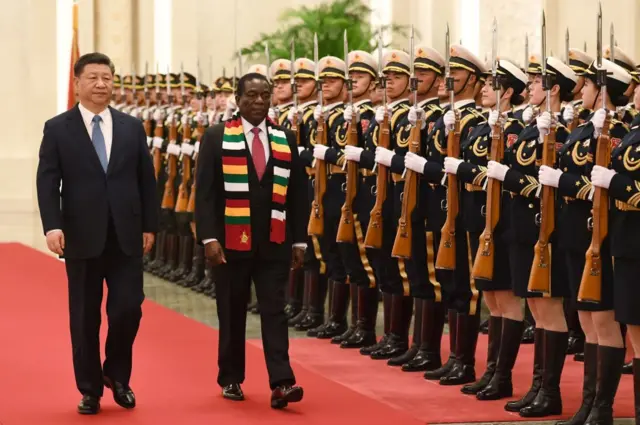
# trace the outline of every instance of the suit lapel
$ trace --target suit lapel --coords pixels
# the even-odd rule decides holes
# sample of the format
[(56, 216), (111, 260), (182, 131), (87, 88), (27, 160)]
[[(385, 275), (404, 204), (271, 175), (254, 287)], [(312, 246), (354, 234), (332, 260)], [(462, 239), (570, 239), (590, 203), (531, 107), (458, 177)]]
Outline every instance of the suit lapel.
[(71, 140), (77, 140), (79, 148), (85, 151), (84, 156), (88, 157), (93, 164), (101, 170), (102, 168), (99, 158), (83, 120), (78, 106), (76, 105), (72, 111), (68, 118), (69, 122), (68, 127), (72, 135)]
[(125, 126), (124, 121), (118, 112), (113, 109), (114, 108), (109, 107), (112, 118), (112, 143), (108, 166), (107, 173), (111, 173), (116, 165), (117, 161), (120, 157), (121, 150), (125, 147), (124, 142)]

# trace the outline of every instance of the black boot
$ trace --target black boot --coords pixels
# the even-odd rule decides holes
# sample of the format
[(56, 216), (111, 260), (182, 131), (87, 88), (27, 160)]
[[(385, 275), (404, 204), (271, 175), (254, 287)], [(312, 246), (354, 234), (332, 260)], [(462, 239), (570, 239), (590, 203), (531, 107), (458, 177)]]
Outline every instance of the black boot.
[[(422, 323), (423, 301), (422, 299), (414, 298), (414, 308), (415, 314), (412, 343), (408, 351), (396, 357), (390, 359), (387, 363), (390, 366), (401, 366), (409, 362), (416, 356), (421, 345), (421, 331)], [(410, 327), (411, 316), (409, 316), (408, 321)]]
[(340, 335), (347, 330), (347, 321), (346, 317), (349, 304), (350, 285), (346, 283), (334, 281), (333, 286), (333, 293), (332, 302), (330, 305), (330, 309), (331, 309), (328, 321), (322, 330), (318, 331), (316, 337), (320, 339), (330, 339)]
[(518, 412), (523, 408), (531, 404), (536, 397), (541, 387), (542, 381), (542, 372), (544, 364), (544, 330), (542, 329), (536, 328), (534, 334), (534, 351), (533, 374), (532, 384), (528, 392), (521, 399), (509, 402), (505, 406), (505, 410), (512, 412)]
[(489, 331), (490, 321), (491, 320), (487, 319), (480, 324), (479, 331), (483, 334), (487, 334), (488, 336)]
[(309, 276), (309, 307), (306, 316), (298, 323), (293, 327), (297, 331), (307, 331), (315, 328), (323, 323), (324, 315), (324, 303), (328, 284), (326, 274), (319, 275), (315, 273), (311, 273)]
[(379, 349), (371, 353), (371, 358), (375, 360), (386, 360), (402, 354), (408, 350), (408, 335), (409, 325), (407, 319), (407, 315), (409, 315), (409, 321), (414, 299), (400, 294), (394, 294), (392, 297), (392, 302), (390, 335), (386, 344)]
[(562, 402), (560, 388), (560, 381), (565, 360), (568, 341), (568, 332), (558, 332), (545, 330), (545, 334), (544, 353), (545, 353), (542, 384), (541, 388), (533, 402), (528, 406), (521, 409), (519, 413), (521, 417), (544, 417), (554, 415), (560, 415), (562, 412)]
[(193, 254), (193, 240), (192, 236), (188, 235), (179, 237), (179, 252), (177, 268), (168, 275), (168, 280), (172, 282), (179, 282), (189, 274), (191, 267), (191, 262)]
[(164, 267), (156, 270), (156, 276), (161, 277), (159, 278), (167, 279), (173, 270), (177, 267), (178, 253), (178, 234), (167, 234), (166, 239), (166, 258)]
[(383, 312), (383, 330), (384, 334), (382, 338), (376, 343), (372, 345), (363, 347), (360, 350), (360, 354), (369, 356), (374, 352), (385, 346), (390, 336), (391, 310), (392, 312), (392, 301), (393, 295), (390, 293), (382, 292)]
[(472, 315), (458, 313), (457, 322), (456, 349), (456, 361), (450, 371), (440, 379), (440, 385), (450, 386), (453, 385), (460, 385), (470, 383), (476, 381), (475, 366), (475, 354), (479, 332), (480, 316), (479, 311), (478, 314)]
[(613, 404), (621, 376), (621, 368), (624, 362), (625, 354), (625, 348), (598, 346), (597, 357), (597, 388), (594, 402), (590, 413), (584, 425), (613, 425)]
[(312, 276), (318, 273), (310, 269), (303, 272), (303, 280), (302, 305), (301, 309), (298, 314), (288, 320), (288, 327), (294, 327), (305, 319), (308, 313), (309, 308), (311, 285)]
[(526, 344), (530, 344), (535, 342), (535, 319), (534, 319), (529, 306), (528, 303), (525, 303), (525, 320), (526, 326), (523, 335), (522, 339), (522, 343)]
[(192, 260), (192, 265), (190, 273), (181, 281), (178, 283), (182, 286), (190, 288), (196, 285), (203, 279), (204, 275), (205, 262), (204, 259), (204, 247), (197, 243), (194, 243), (193, 249), (194, 253)]
[[(569, 328), (569, 333), (567, 355), (576, 355), (584, 353), (585, 336), (580, 324), (577, 310), (576, 310), (574, 301), (566, 297), (564, 304), (565, 317)], [(578, 356), (576, 359), (574, 356), (574, 360), (580, 361), (583, 356)]]
[(479, 400), (496, 400), (507, 397), (511, 397), (513, 393), (512, 382), (512, 370), (515, 364), (521, 341), (525, 322), (502, 318), (502, 332), (499, 351), (498, 358), (493, 376), (485, 388), (478, 392), (475, 397)]
[(584, 347), (584, 371), (582, 397), (582, 403), (577, 412), (569, 420), (556, 422), (556, 425), (583, 425), (589, 416), (592, 409), (596, 393), (596, 384), (598, 373), (598, 364), (599, 360), (598, 349), (598, 345), (594, 344), (586, 343)]
[(497, 363), (500, 347), (502, 332), (502, 328), (503, 320), (501, 316), (497, 317), (491, 316), (488, 320), (489, 324), (488, 333), (487, 366), (483, 376), (476, 382), (472, 384), (466, 385), (461, 388), (461, 392), (465, 394), (475, 395), (486, 387), (494, 375)]
[(304, 288), (304, 270), (300, 268), (295, 269), (291, 268), (288, 285), (288, 302), (285, 311), (288, 320), (294, 318), (302, 310), (302, 299)]
[(360, 348), (370, 346), (376, 344), (376, 335), (375, 326), (377, 317), (378, 305), (378, 292), (377, 288), (372, 288), (361, 286), (357, 286), (357, 323), (356, 328), (352, 335), (348, 338), (340, 343), (340, 348)]
[(406, 372), (432, 371), (441, 367), (441, 340), (445, 321), (444, 308), (443, 303), (430, 300), (423, 300), (421, 323), (421, 344), (414, 358), (402, 366), (402, 370)]
[(335, 336), (331, 339), (331, 344), (340, 344), (344, 341), (348, 340), (354, 333), (357, 327), (358, 315), (358, 286), (353, 283), (349, 283), (349, 294), (351, 305), (350, 323), (346, 331), (339, 335)]
[[(311, 303), (312, 306), (316, 306), (314, 309), (319, 311), (321, 308), (322, 314), (320, 320), (308, 329), (306, 334), (310, 337), (316, 337), (321, 330), (322, 332), (329, 322), (329, 317), (327, 317), (325, 322), (325, 300), (328, 298), (327, 304), (330, 309), (333, 304), (333, 291), (334, 281), (330, 279), (323, 280), (319, 281), (325, 285), (320, 285), (320, 290), (317, 301)], [(313, 301), (314, 292), (312, 292), (312, 299)]]
[(437, 380), (449, 373), (456, 360), (455, 355), (456, 351), (457, 329), (457, 311), (449, 309), (448, 312), (448, 318), (449, 336), (450, 354), (446, 363), (440, 367), (434, 370), (425, 371), (424, 378), (428, 380)]
[(633, 366), (634, 395), (635, 405), (635, 423), (640, 425), (640, 359), (634, 358), (632, 362)]
[(633, 374), (633, 363), (632, 361), (623, 365), (622, 370), (622, 374), (631, 375)]
[(157, 239), (155, 243), (155, 256), (153, 260), (148, 266), (146, 270), (147, 271), (155, 275), (155, 271), (163, 267), (164, 267), (165, 261), (166, 237), (166, 231), (160, 231), (158, 234)]

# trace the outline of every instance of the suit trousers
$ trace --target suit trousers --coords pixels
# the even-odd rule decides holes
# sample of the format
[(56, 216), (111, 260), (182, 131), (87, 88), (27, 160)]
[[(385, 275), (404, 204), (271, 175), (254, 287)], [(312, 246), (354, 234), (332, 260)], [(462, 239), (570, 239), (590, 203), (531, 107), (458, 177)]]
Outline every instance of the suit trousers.
[(272, 389), (280, 385), (294, 385), (295, 379), (290, 364), (288, 351), (289, 347), (287, 317), (285, 313), (285, 292), (290, 270), (290, 261), (267, 260), (259, 258), (229, 259), (224, 263), (214, 268), (214, 279), (216, 283), (216, 300), (219, 324), (218, 366), (219, 370), (217, 382), (222, 387), (235, 383), (240, 384), (245, 380), (245, 343), (247, 304), (250, 293), (250, 285), (253, 280), (260, 309), (261, 332), (270, 385)]
[[(107, 239), (103, 253), (98, 258), (65, 260), (68, 279), (70, 322), (74, 369), (77, 388), (84, 395), (103, 396), (103, 375), (128, 387), (132, 370), (132, 360), (133, 344), (138, 331), (142, 315), (141, 305), (144, 299), (142, 257), (131, 257), (124, 254), (119, 245), (111, 217), (109, 217)], [(108, 333), (106, 341), (104, 365), (101, 365), (99, 332), (101, 323), (101, 309), (103, 294), (103, 281), (106, 281), (108, 292), (106, 305), (108, 324)]]

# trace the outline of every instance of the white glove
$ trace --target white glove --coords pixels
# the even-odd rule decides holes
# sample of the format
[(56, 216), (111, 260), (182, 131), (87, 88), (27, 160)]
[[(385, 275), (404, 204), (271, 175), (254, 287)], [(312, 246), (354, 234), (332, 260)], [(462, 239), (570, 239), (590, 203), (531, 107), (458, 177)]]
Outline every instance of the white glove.
[(200, 111), (198, 111), (195, 116), (195, 119), (196, 123), (201, 124), (204, 126), (208, 125), (207, 124), (207, 120), (208, 120), (207, 114)]
[(147, 120), (149, 119), (150, 113), (149, 109), (144, 109), (142, 112), (142, 120), (146, 121)]
[(387, 116), (390, 116), (391, 112), (391, 108), (387, 106), (386, 112), (384, 106), (379, 106), (376, 110), (375, 116), (376, 122), (381, 123), (383, 122), (385, 115), (385, 111)]
[(455, 112), (451, 110), (450, 110), (445, 113), (443, 120), (444, 120), (445, 128), (445, 135), (449, 135), (447, 134), (454, 128), (455, 124)]
[(527, 125), (532, 121), (533, 117), (533, 107), (529, 104), (523, 111), (522, 117), (525, 125)]
[(181, 152), (181, 147), (174, 143), (170, 143), (167, 147), (167, 153), (171, 155), (179, 156)]
[(287, 113), (287, 118), (291, 124), (296, 124), (294, 121), (295, 117), (298, 116), (298, 125), (301, 121), (302, 123), (302, 118), (298, 113), (297, 107), (293, 106), (295, 107), (290, 108), (288, 114)]
[(421, 126), (421, 130), (425, 128), (426, 124), (425, 120), (425, 112), (422, 108), (418, 108), (414, 106), (412, 106), (409, 111), (408, 114), (408, 119), (409, 123), (413, 126), (415, 126), (418, 120), (421, 120), (422, 124)]
[(189, 125), (189, 115), (185, 114), (183, 116), (182, 114), (181, 121), (182, 125), (185, 126)]
[(329, 113), (328, 111), (324, 109), (321, 105), (317, 105), (314, 109), (314, 111), (313, 115), (315, 120), (319, 121), (322, 116), (325, 121), (326, 121), (328, 117)]
[(276, 109), (277, 108), (269, 108), (268, 115), (269, 119), (275, 122), (277, 121), (278, 113)]
[(133, 107), (129, 113), (129, 115), (135, 118), (138, 118), (139, 116), (139, 108), (137, 107)]
[(164, 111), (161, 109), (156, 109), (153, 113), (153, 121), (161, 123), (164, 119)]
[(444, 169), (446, 173), (451, 174), (457, 174), (457, 172), (459, 165), (464, 161), (462, 160), (457, 158), (451, 157), (445, 157), (444, 162)]
[[(345, 109), (343, 113), (343, 119), (347, 122), (351, 122), (351, 121), (353, 117), (353, 110), (354, 108), (350, 105), (348, 105)], [(360, 114), (358, 109), (356, 112), (356, 121), (360, 121)]]
[(506, 174), (509, 169), (509, 167), (500, 163), (493, 161), (489, 161), (487, 171), (487, 176), (500, 181), (504, 181)]
[(159, 149), (161, 149), (163, 144), (164, 139), (161, 137), (153, 137), (153, 147)]
[(193, 154), (195, 150), (195, 146), (189, 143), (184, 143), (182, 144), (181, 145), (181, 153), (184, 155), (191, 157)]
[(411, 152), (407, 152), (405, 156), (404, 165), (405, 163), (405, 168), (409, 169), (420, 174), (424, 174), (424, 167), (427, 162), (427, 160), (421, 156)]
[(147, 138), (147, 143), (148, 147), (151, 147), (153, 142), (153, 137), (147, 137), (146, 140)]
[(172, 123), (174, 118), (174, 114), (173, 113), (169, 113), (166, 119), (166, 123), (168, 127), (171, 123)]
[(545, 111), (537, 117), (536, 122), (536, 123), (540, 136), (546, 136), (549, 132), (551, 125), (551, 116), (549, 112)]
[(303, 152), (305, 151), (305, 147), (301, 146), (298, 146), (298, 151), (299, 155)]
[(609, 189), (612, 178), (617, 174), (615, 170), (612, 170), (601, 166), (595, 165), (591, 173), (591, 181), (594, 186), (600, 187), (605, 189)]
[(594, 114), (591, 119), (591, 121), (594, 127), (594, 136), (598, 138), (601, 134), (606, 116), (607, 113), (604, 109), (600, 108)]
[(345, 148), (345, 158), (349, 161), (360, 162), (361, 155), (364, 149), (362, 148), (349, 145), (348, 144)]
[(324, 160), (328, 147), (324, 145), (314, 145), (313, 157), (320, 160)]
[(568, 123), (573, 121), (575, 114), (575, 112), (572, 104), (569, 103), (565, 105), (563, 112), (563, 117), (564, 121)]
[(234, 97), (230, 97), (227, 101), (225, 112), (224, 112), (222, 120), (224, 121), (229, 120), (237, 108)]
[(376, 148), (375, 157), (375, 162), (388, 167), (391, 165), (391, 162), (394, 155), (394, 152), (388, 149), (379, 146)]
[(199, 154), (200, 142), (196, 142), (194, 146), (194, 150), (195, 154)]
[(552, 168), (544, 165), (540, 167), (538, 178), (539, 176), (539, 182), (543, 185), (558, 188), (560, 178), (563, 173), (561, 170)]

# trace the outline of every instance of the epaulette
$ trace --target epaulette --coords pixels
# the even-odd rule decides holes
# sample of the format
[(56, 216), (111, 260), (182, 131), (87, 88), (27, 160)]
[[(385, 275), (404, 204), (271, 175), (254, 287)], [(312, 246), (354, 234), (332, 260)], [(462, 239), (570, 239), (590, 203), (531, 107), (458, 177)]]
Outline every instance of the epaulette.
[(518, 119), (513, 117), (509, 117), (508, 119), (507, 117), (507, 126), (505, 126), (505, 129), (510, 125), (514, 123), (519, 123), (522, 127), (526, 127), (526, 126), (522, 121)]
[(362, 104), (364, 105), (360, 105), (359, 108), (364, 111), (368, 110), (374, 112), (375, 112), (375, 109), (373, 108), (371, 104)]
[(428, 105), (429, 109), (434, 112), (441, 111), (442, 111), (442, 108), (437, 104), (436, 104), (433, 103)]
[(630, 129), (628, 125), (622, 121), (612, 118), (610, 124), (611, 126), (618, 125), (622, 125), (622, 126), (625, 130), (630, 131)]
[(464, 109), (466, 109), (478, 118), (482, 119), (483, 121), (486, 120), (484, 116), (477, 109), (470, 107), (468, 107)]

